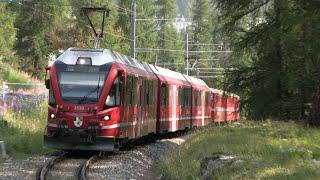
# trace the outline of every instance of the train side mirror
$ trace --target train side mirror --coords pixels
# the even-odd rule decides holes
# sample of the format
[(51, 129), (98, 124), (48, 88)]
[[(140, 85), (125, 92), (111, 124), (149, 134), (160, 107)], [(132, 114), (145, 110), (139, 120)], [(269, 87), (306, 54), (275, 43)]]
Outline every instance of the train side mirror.
[[(50, 70), (50, 67), (46, 67), (45, 70), (46, 68), (45, 79), (45, 85), (46, 89), (50, 89), (50, 85), (51, 81), (50, 83), (50, 77), (47, 79), (47, 75), (49, 70)], [(50, 74), (48, 75), (50, 76)]]
[(50, 82), (51, 84), (50, 79), (46, 79), (45, 82), (46, 89), (50, 89)]

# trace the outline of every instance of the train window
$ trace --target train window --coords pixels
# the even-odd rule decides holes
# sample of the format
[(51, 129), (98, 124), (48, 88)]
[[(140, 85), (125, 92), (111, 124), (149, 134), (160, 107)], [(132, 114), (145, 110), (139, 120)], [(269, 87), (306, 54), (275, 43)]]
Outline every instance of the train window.
[(131, 105), (136, 105), (137, 103), (137, 78), (134, 76), (132, 76), (132, 86), (131, 101)]
[(126, 100), (126, 105), (130, 105), (131, 103), (131, 99), (132, 87), (131, 89), (132, 85), (132, 80), (131, 76), (127, 76), (126, 89), (126, 95), (125, 102)]
[(149, 81), (147, 80), (143, 81), (145, 82), (145, 89), (144, 87), (145, 95), (146, 95), (144, 99), (144, 105), (149, 105), (150, 94), (149, 89), (150, 88), (149, 85)]
[(205, 106), (209, 106), (210, 104), (210, 92), (206, 92), (205, 95)]
[(150, 94), (149, 99), (149, 105), (153, 105), (154, 103), (153, 104), (154, 92), (154, 87), (153, 89), (154, 84), (153, 81), (150, 81), (149, 88), (149, 96)]
[(189, 106), (190, 106), (190, 100), (191, 96), (189, 92), (190, 92), (190, 88), (182, 87), (184, 88), (180, 88), (179, 91), (179, 102), (182, 108), (182, 112), (185, 113), (186, 111), (186, 109), (185, 108)]
[(168, 95), (169, 97), (168, 90), (168, 85), (166, 84), (162, 84), (161, 89), (161, 105), (163, 106), (167, 106), (168, 104), (168, 97), (169, 99)]
[(195, 93), (195, 106), (200, 106), (201, 104), (201, 91), (197, 90), (196, 89), (194, 95)]
[(145, 101), (146, 103), (144, 104), (149, 105), (153, 105), (153, 88), (154, 90), (153, 85), (153, 81), (146, 81), (145, 91), (146, 93), (144, 94), (146, 94), (145, 98), (146, 96)]
[(120, 77), (117, 77), (114, 82), (111, 88), (108, 96), (105, 103), (106, 106), (109, 107), (119, 106), (120, 104), (120, 85), (119, 80), (120, 82)]
[(179, 86), (178, 91), (179, 105), (182, 106), (184, 106), (184, 97), (183, 99), (184, 95), (184, 88), (180, 87)]
[(189, 89), (187, 88), (179, 88), (179, 104), (183, 107), (188, 106), (190, 97), (188, 91), (189, 93)]

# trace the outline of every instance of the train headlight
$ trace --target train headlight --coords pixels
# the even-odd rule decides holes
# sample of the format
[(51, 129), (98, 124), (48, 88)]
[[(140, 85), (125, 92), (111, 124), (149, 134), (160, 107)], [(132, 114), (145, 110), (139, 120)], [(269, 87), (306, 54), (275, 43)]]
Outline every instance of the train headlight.
[(52, 114), (50, 115), (51, 119), (55, 118), (55, 114)]
[(79, 65), (92, 65), (92, 59), (89, 57), (79, 57), (77, 60), (76, 64)]
[(109, 115), (108, 115), (104, 117), (103, 120), (107, 121), (111, 119)]

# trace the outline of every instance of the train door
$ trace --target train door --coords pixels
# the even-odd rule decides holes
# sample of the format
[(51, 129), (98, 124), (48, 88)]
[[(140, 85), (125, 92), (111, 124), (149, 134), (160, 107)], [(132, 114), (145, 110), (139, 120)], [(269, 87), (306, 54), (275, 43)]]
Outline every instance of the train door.
[(144, 82), (142, 77), (141, 76), (138, 80), (138, 100), (137, 104), (138, 108), (137, 130), (137, 137), (140, 137), (141, 135), (142, 117), (142, 108), (144, 100), (144, 94), (143, 96), (144, 92), (143, 85)]

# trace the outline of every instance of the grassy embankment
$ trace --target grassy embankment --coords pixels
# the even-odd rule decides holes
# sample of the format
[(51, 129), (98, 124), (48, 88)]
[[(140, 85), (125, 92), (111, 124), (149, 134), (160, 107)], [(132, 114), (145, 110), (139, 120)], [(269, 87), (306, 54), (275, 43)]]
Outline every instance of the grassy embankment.
[[(4, 140), (7, 152), (9, 156), (15, 159), (25, 157), (29, 155), (36, 154), (40, 154), (48, 151), (42, 148), (43, 140), (43, 134), (47, 115), (46, 104), (44, 101), (41, 105), (37, 105), (34, 103), (23, 102), (19, 101), (19, 106), (23, 108), (17, 111), (9, 108), (7, 112), (2, 117), (0, 114), (0, 139)], [(3, 81), (9, 82), (20, 83), (25, 83), (33, 81), (32, 79), (25, 74), (11, 68), (6, 64), (0, 63), (0, 84), (1, 86)], [(0, 159), (0, 165), (2, 161), (3, 163), (3, 159)]]
[(236, 156), (235, 158), (245, 160), (241, 165), (232, 165), (225, 168), (212, 176), (212, 179), (318, 179), (320, 176), (320, 129), (305, 129), (300, 125), (293, 122), (276, 122), (266, 121), (262, 122), (243, 122), (239, 126), (231, 125), (219, 128), (215, 126), (197, 130), (189, 135), (185, 143), (166, 156), (160, 164), (160, 172), (165, 179), (200, 179), (200, 161), (205, 157), (218, 153)]

